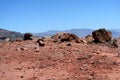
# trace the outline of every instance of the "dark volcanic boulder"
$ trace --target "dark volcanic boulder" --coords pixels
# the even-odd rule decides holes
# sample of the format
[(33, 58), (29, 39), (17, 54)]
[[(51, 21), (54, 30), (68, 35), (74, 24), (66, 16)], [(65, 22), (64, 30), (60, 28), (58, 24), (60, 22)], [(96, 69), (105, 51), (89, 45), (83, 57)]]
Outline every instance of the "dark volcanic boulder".
[(37, 42), (39, 45), (40, 46), (45, 46), (44, 40), (42, 39), (38, 39)]
[(70, 41), (74, 41), (78, 43), (79, 43), (79, 36), (78, 38), (75, 34), (71, 34), (66, 32), (61, 32), (57, 34), (56, 33), (53, 37), (52, 35), (52, 40), (53, 38), (55, 42), (63, 42)]
[(112, 39), (112, 33), (111, 32), (104, 29), (98, 29), (100, 30), (96, 30), (92, 32), (93, 38), (94, 38), (94, 42), (98, 43), (99, 42), (103, 43), (108, 42)]
[(30, 33), (25, 33), (24, 36), (24, 40), (32, 40), (32, 38), (30, 37), (34, 36)]

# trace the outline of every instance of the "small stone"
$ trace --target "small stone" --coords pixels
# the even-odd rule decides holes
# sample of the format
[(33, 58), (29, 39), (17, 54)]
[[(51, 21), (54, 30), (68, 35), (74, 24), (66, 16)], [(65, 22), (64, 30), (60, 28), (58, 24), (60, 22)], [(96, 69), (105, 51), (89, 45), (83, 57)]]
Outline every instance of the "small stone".
[(102, 53), (99, 51), (93, 51), (93, 53), (98, 54)]
[(37, 42), (39, 45), (40, 46), (45, 46), (43, 39), (38, 39)]
[(24, 76), (20, 76), (20, 78), (24, 78)]
[(69, 42), (67, 45), (68, 46), (72, 46)]
[(27, 48), (23, 47), (21, 47), (20, 50), (27, 51)]

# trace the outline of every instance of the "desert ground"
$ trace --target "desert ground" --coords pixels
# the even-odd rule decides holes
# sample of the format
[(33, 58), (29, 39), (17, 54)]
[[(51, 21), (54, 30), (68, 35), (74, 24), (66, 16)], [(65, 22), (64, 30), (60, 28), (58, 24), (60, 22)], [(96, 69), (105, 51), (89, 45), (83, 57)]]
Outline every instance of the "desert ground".
[(79, 43), (72, 42), (53, 42), (50, 40), (44, 40), (45, 46), (40, 46), (33, 40), (28, 40), (26, 41), (20, 41), (6, 42), (0, 43), (0, 80), (120, 80), (120, 47), (116, 48), (105, 45), (106, 44), (86, 43), (84, 39), (83, 42)]

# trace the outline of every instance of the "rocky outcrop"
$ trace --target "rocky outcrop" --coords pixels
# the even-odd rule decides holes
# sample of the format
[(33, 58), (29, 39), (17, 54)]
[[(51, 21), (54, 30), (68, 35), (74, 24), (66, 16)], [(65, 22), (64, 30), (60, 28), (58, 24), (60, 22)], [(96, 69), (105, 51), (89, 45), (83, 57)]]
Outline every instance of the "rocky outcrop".
[(100, 30), (96, 30), (92, 32), (92, 35), (94, 39), (95, 44), (96, 43), (103, 43), (110, 47), (113, 47), (118, 48), (119, 47), (117, 39), (113, 38), (112, 37), (112, 33), (111, 32), (104, 29), (98, 29)]
[(94, 42), (99, 43), (99, 42), (102, 43), (109, 42), (112, 38), (112, 33), (111, 32), (104, 29), (98, 29), (100, 30), (96, 30), (92, 32), (92, 35), (94, 39)]
[(34, 36), (30, 33), (25, 33), (24, 35), (24, 39), (22, 40), (32, 40), (32, 38), (30, 37)]
[(78, 38), (75, 34), (71, 34), (66, 32), (61, 32), (57, 34), (56, 33), (53, 37), (52, 35), (52, 40), (53, 38), (55, 42), (61, 42), (72, 41), (76, 41), (74, 42), (79, 43), (79, 36)]

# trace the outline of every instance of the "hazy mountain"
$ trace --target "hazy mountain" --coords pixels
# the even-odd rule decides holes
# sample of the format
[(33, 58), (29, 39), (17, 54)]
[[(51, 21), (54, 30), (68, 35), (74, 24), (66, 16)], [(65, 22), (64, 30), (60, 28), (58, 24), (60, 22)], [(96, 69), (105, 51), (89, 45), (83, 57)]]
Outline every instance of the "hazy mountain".
[(95, 30), (89, 29), (70, 29), (72, 30), (68, 30), (64, 31), (67, 32), (75, 34), (80, 37), (83, 37), (88, 36), (86, 35), (93, 33), (91, 32)]
[(67, 30), (63, 31), (53, 30), (41, 33), (37, 33), (33, 35), (37, 36), (41, 36), (39, 37), (46, 36), (51, 36), (57, 33), (62, 32), (67, 32), (75, 34), (80, 37), (84, 37), (89, 34), (91, 34), (93, 30), (91, 29), (70, 29), (72, 30)]
[(33, 35), (37, 36), (41, 36), (39, 37), (46, 36), (51, 36), (57, 33), (62, 32), (66, 32), (75, 34), (80, 37), (83, 37), (89, 34), (91, 34), (93, 30), (91, 29), (70, 29), (72, 30), (67, 30), (63, 31), (53, 30), (41, 33), (36, 33)]
[(117, 38), (120, 37), (120, 30), (118, 29), (112, 29), (110, 30), (112, 33), (113, 37)]
[(11, 31), (3, 29), (0, 28), (0, 41), (5, 40), (3, 39), (9, 38), (11, 40), (16, 40), (18, 38), (23, 38), (23, 34), (19, 33), (20, 32)]
[[(70, 29), (72, 30), (67, 30), (63, 31), (53, 30), (41, 33), (36, 33), (33, 35), (41, 37), (46, 36), (51, 36), (59, 32), (67, 32), (75, 34), (80, 37), (84, 37), (88, 35), (89, 34), (90, 34), (95, 30), (91, 29)], [(111, 30), (113, 37), (118, 38), (116, 37), (120, 37), (120, 30), (118, 29), (109, 29), (110, 32)]]
[(46, 32), (40, 33), (33, 33), (34, 36), (39, 36), (40, 37), (47, 36), (51, 36), (59, 32), (63, 32), (62, 31), (56, 30), (51, 30)]

